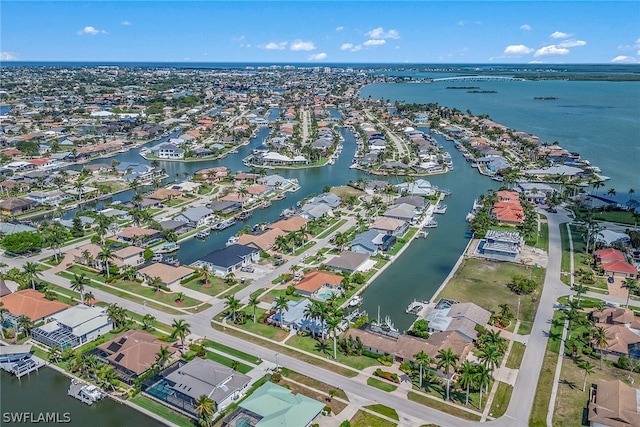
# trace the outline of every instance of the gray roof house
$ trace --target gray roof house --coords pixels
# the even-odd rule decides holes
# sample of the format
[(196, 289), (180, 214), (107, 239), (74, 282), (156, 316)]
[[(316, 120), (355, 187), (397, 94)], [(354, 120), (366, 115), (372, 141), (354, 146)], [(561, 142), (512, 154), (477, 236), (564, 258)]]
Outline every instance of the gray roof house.
[(216, 274), (220, 276), (224, 276), (252, 263), (259, 262), (260, 250), (251, 246), (235, 244), (222, 249), (211, 252), (200, 260), (200, 264), (205, 264)]
[(477, 337), (477, 332), (474, 328), (478, 325), (485, 327), (491, 316), (491, 312), (473, 303), (459, 303), (452, 301), (441, 299), (431, 311), (427, 313), (426, 319), (429, 323), (429, 332), (438, 332), (455, 331), (459, 333), (463, 336), (470, 342), (474, 341)]
[[(282, 323), (280, 320), (280, 313), (278, 312), (274, 313), (269, 319), (270, 322), (293, 331), (303, 331), (308, 332), (314, 335), (322, 335), (322, 325), (315, 319), (311, 319), (306, 316), (306, 309), (311, 303), (311, 299), (305, 298), (298, 301), (289, 301), (287, 304), (287, 310), (283, 310), (282, 315)], [(326, 329), (326, 324), (324, 326)]]
[(345, 271), (351, 273), (356, 272), (369, 259), (369, 255), (365, 253), (354, 252), (350, 251), (343, 251), (340, 255), (333, 258), (326, 262), (326, 266), (330, 269), (338, 271)]
[(399, 184), (395, 186), (400, 194), (405, 193), (412, 195), (429, 196), (435, 194), (436, 190), (429, 181), (422, 179), (418, 179), (413, 182), (406, 182)]
[(324, 215), (333, 216), (333, 211), (331, 207), (326, 204), (307, 203), (301, 207), (301, 211), (299, 215), (304, 218), (313, 219), (319, 218)]
[(342, 200), (338, 196), (332, 193), (324, 193), (320, 195), (313, 198), (308, 201), (308, 203), (313, 203), (318, 204), (322, 203), (327, 205), (334, 209), (340, 206)]
[(108, 316), (105, 308), (99, 307), (91, 307), (84, 305), (77, 305), (62, 311), (51, 316), (51, 321), (37, 328), (33, 329), (32, 334), (32, 338), (48, 347), (57, 346), (63, 349), (69, 347), (73, 348), (92, 341), (110, 331), (113, 327), (111, 320)]
[(386, 235), (382, 234), (375, 230), (369, 230), (357, 235), (350, 244), (350, 250), (354, 252), (362, 253), (370, 255), (373, 255), (377, 253), (381, 250), (387, 250), (395, 244), (396, 240), (396, 236)]
[(215, 403), (215, 411), (222, 409), (241, 397), (250, 382), (251, 378), (232, 369), (211, 360), (196, 357), (191, 361), (187, 363), (180, 361), (161, 372), (163, 379), (160, 384), (155, 384), (151, 387), (147, 388), (144, 392), (162, 401), (169, 406), (172, 406), (186, 412), (194, 418), (198, 418), (196, 401), (200, 396), (205, 395)]
[(180, 159), (184, 158), (185, 150), (181, 148), (175, 144), (171, 143), (164, 143), (151, 148), (150, 151), (157, 157), (163, 159)]
[(275, 189), (279, 189), (285, 184), (289, 182), (286, 178), (276, 174), (259, 178), (257, 181), (260, 184), (266, 185), (267, 187)]
[(414, 206), (417, 210), (421, 211), (425, 209), (430, 203), (428, 200), (421, 196), (403, 196), (395, 199), (395, 204), (408, 204)]
[(386, 210), (383, 214), (384, 217), (393, 218), (409, 222), (414, 218), (416, 214), (414, 206), (406, 203), (402, 203), (391, 206), (387, 211)]
[(173, 217), (174, 220), (179, 221), (185, 222), (195, 227), (199, 227), (205, 225), (213, 215), (213, 211), (208, 208), (204, 206), (194, 206), (188, 208), (183, 212)]

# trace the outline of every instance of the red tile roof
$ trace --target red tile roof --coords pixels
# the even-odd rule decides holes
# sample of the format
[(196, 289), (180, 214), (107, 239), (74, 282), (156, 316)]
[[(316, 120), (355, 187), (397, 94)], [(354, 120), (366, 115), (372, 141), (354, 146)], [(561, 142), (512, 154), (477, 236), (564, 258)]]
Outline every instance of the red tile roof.
[(336, 286), (340, 285), (343, 279), (343, 276), (327, 273), (319, 271), (314, 271), (306, 274), (302, 280), (295, 286), (296, 289), (312, 293), (321, 288), (325, 284), (331, 284)]

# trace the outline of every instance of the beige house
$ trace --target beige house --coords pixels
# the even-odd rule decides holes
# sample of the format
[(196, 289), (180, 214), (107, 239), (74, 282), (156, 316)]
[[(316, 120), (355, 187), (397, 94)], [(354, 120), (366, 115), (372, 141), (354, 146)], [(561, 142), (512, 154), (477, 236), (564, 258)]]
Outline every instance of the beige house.
[(137, 271), (138, 278), (144, 280), (148, 278), (153, 278), (157, 277), (160, 278), (162, 284), (167, 287), (178, 284), (183, 279), (194, 273), (194, 270), (181, 266), (174, 266), (162, 263), (154, 263)]

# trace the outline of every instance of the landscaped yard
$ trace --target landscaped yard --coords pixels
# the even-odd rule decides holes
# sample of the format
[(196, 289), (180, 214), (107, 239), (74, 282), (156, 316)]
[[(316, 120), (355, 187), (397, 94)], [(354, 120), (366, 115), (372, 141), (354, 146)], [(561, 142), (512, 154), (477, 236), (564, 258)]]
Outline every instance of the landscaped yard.
[(506, 363), (506, 367), (510, 368), (515, 369), (519, 368), (525, 351), (527, 346), (519, 342), (513, 342), (511, 350), (508, 359)]
[(246, 361), (254, 364), (258, 364), (262, 361), (260, 359), (249, 354), (245, 353), (233, 348), (213, 341), (208, 340), (203, 343), (203, 346), (211, 348), (225, 353), (232, 356)]
[(363, 407), (365, 408), (378, 413), (392, 419), (399, 420), (398, 414), (397, 414), (396, 410), (387, 406), (380, 404), (376, 404), (367, 406)]
[(508, 304), (514, 314), (518, 313), (518, 296), (507, 287), (514, 275), (521, 275), (535, 280), (538, 285), (537, 289), (532, 294), (520, 296), (519, 320), (532, 322), (534, 318), (545, 273), (545, 269), (508, 263), (503, 263), (469, 258), (464, 260), (461, 266), (456, 273), (436, 299), (446, 298), (464, 302), (473, 302), (488, 310), (495, 312), (499, 311), (499, 305), (503, 303)]
[(427, 397), (411, 391), (407, 395), (407, 399), (423, 405), (428, 406), (437, 410), (448, 413), (457, 417), (466, 419), (474, 421), (480, 421), (480, 416), (463, 410), (438, 400)]
[(386, 392), (391, 392), (396, 390), (397, 388), (398, 387), (385, 381), (379, 380), (375, 378), (371, 377), (370, 376), (367, 380), (367, 384), (374, 387)]
[(491, 408), (489, 415), (493, 417), (498, 418), (502, 416), (508, 408), (509, 402), (511, 398), (513, 390), (512, 386), (508, 384), (500, 382), (497, 389)]
[(181, 427), (194, 427), (196, 424), (186, 417), (181, 415), (158, 403), (140, 394), (129, 400), (139, 406)]
[(187, 288), (199, 292), (212, 296), (217, 295), (229, 289), (229, 285), (225, 283), (223, 279), (210, 275), (207, 282), (207, 286), (204, 286), (204, 278), (200, 277), (192, 280), (187, 283), (182, 285)]
[(260, 322), (261, 315), (265, 313), (264, 309), (257, 308), (256, 313), (258, 322), (254, 324), (252, 310), (247, 310), (247, 322), (243, 325), (232, 325), (252, 333), (257, 334), (265, 338), (274, 340), (281, 341), (288, 336), (288, 331), (281, 328)]
[(320, 402), (331, 408), (332, 413), (337, 414), (341, 413), (346, 407), (348, 405), (336, 399), (329, 400), (328, 395), (320, 391), (314, 390), (299, 384), (290, 381), (284, 376), (278, 384), (288, 388), (295, 394), (300, 394)]
[[(317, 340), (309, 336), (293, 336), (287, 340), (287, 344), (305, 351), (316, 354), (321, 357), (325, 357), (328, 356), (333, 357), (333, 339), (327, 335), (324, 346)], [(377, 360), (367, 356), (346, 356), (338, 351), (337, 354), (338, 357), (337, 361), (358, 370), (361, 370), (367, 367), (378, 365), (380, 364)]]
[(350, 421), (351, 427), (395, 427), (397, 424), (361, 410), (359, 410)]
[(229, 367), (233, 367), (235, 363), (237, 365), (235, 369), (239, 372), (245, 374), (252, 370), (252, 367), (240, 362), (235, 361), (232, 359), (224, 356), (218, 353), (207, 351), (205, 358), (219, 363), (223, 365)]
[(181, 303), (176, 302), (176, 293), (161, 291), (156, 292), (151, 288), (143, 285), (139, 283), (126, 280), (120, 280), (113, 284), (114, 287), (136, 293), (136, 294), (171, 306), (176, 308), (180, 308), (184, 309), (196, 306), (202, 302), (196, 299), (186, 296), (183, 297), (183, 302)]

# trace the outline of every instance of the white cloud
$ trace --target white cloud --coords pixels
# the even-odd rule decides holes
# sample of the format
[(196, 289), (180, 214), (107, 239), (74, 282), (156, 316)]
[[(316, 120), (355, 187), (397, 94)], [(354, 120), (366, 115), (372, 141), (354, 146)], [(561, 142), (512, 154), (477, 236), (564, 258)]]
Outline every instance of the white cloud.
[(571, 37), (571, 34), (566, 33), (558, 31), (556, 31), (550, 35), (551, 38), (556, 39), (563, 39)]
[(343, 26), (338, 26), (336, 29), (337, 32), (341, 32), (344, 28)]
[(520, 26), (520, 29), (525, 30), (530, 30), (532, 29), (530, 25), (526, 24), (524, 24)]
[(129, 21), (125, 21), (127, 20), (123, 21), (120, 24), (124, 26), (129, 26), (134, 25)]
[(340, 50), (348, 50), (354, 52), (356, 52), (362, 49), (362, 46), (360, 45), (355, 45), (352, 43), (345, 43), (340, 46)]
[(586, 41), (580, 40), (569, 39), (569, 40), (562, 41), (558, 46), (559, 47), (564, 48), (577, 47), (584, 46), (588, 43)]
[(378, 46), (386, 44), (386, 40), (382, 39), (371, 39), (366, 41), (362, 44), (365, 46)]
[(521, 45), (510, 45), (506, 47), (504, 51), (504, 55), (511, 56), (520, 56), (528, 54), (534, 51), (535, 50), (524, 45), (520, 44)]
[(628, 56), (623, 55), (619, 55), (612, 59), (610, 62), (615, 63), (630, 63), (628, 64), (638, 63), (638, 62), (635, 58)]
[(383, 27), (378, 27), (373, 29), (365, 34), (371, 38), (369, 39), (399, 39), (400, 36), (397, 30), (391, 29), (389, 31), (385, 32)]
[(291, 43), (290, 49), (294, 51), (308, 51), (315, 50), (316, 48), (313, 42), (309, 41), (296, 40)]
[(308, 57), (308, 60), (313, 61), (320, 61), (326, 59), (328, 55), (326, 53), (322, 52), (322, 53), (313, 54)]
[(83, 29), (78, 31), (78, 35), (91, 35), (93, 36), (99, 34), (106, 34), (107, 32), (103, 30), (100, 30), (92, 26), (85, 26)]
[(564, 48), (560, 48), (555, 45), (548, 45), (550, 46), (545, 46), (539, 49), (535, 52), (534, 57), (553, 55), (565, 55), (570, 53), (569, 49)]
[(271, 42), (265, 45), (264, 44), (264, 49), (269, 50), (284, 50), (289, 42)]
[(0, 54), (0, 61), (13, 61), (18, 59), (16, 54), (12, 52), (8, 51), (1, 51)]

